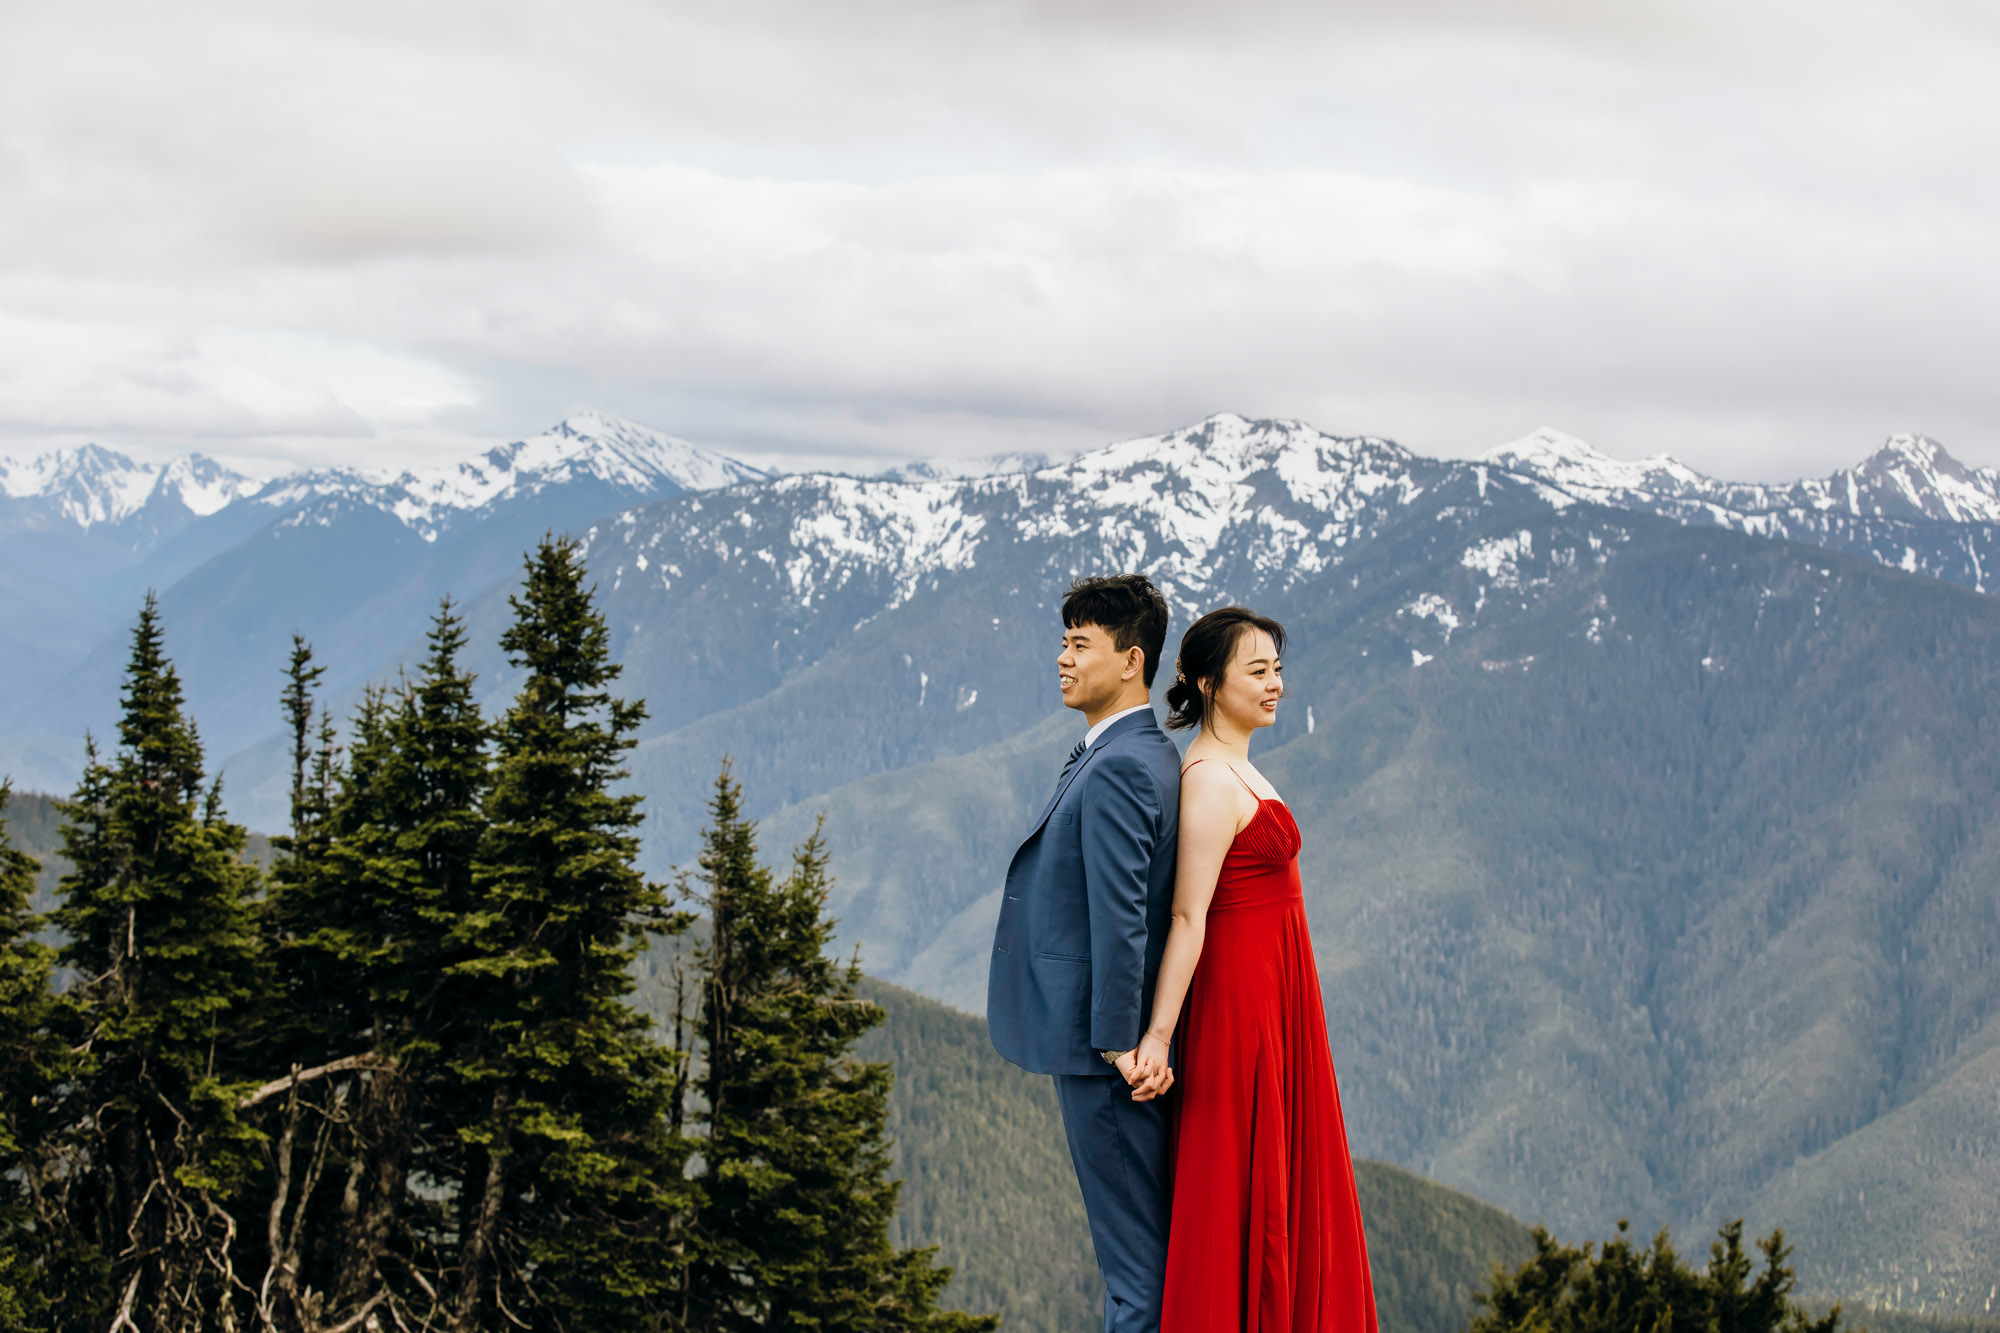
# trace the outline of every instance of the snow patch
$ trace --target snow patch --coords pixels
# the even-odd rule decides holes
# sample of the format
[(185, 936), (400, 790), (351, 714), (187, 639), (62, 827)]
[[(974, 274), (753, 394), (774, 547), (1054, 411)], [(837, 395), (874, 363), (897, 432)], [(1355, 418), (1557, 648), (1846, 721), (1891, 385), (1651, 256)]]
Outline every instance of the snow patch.
[(1398, 610), (1398, 616), (1407, 614), (1419, 618), (1432, 620), (1442, 629), (1445, 644), (1449, 644), (1452, 632), (1460, 626), (1460, 620), (1447, 599), (1435, 593), (1425, 593)]
[(1482, 541), (1468, 548), (1461, 556), (1461, 566), (1484, 573), (1496, 587), (1518, 586), (1520, 581), (1518, 561), (1533, 554), (1533, 539), (1531, 531), (1524, 529), (1509, 536)]

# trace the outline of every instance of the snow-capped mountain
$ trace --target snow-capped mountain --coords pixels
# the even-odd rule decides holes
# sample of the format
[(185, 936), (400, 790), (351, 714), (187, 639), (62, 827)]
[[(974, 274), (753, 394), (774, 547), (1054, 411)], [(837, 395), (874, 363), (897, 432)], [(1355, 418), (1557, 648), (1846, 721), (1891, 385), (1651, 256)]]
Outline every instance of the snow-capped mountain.
[(1478, 461), (1541, 478), (1577, 499), (1623, 508), (1639, 508), (1706, 496), (1718, 484), (1664, 454), (1634, 462), (1612, 459), (1578, 438), (1548, 427), (1484, 452)]
[[(765, 609), (809, 636), (845, 629), (847, 610), (869, 617), (904, 604), (943, 574), (1011, 561), (1024, 550), (1090, 551), (1090, 563), (1148, 570), (1172, 597), (1191, 607), (1222, 584), (1253, 570), (1259, 583), (1296, 584), (1342, 563), (1342, 549), (1380, 527), (1440, 477), (1472, 477), (1468, 466), (1419, 457), (1387, 440), (1330, 436), (1300, 421), (1258, 421), (1224, 413), (1176, 432), (1122, 442), (1041, 469), (920, 482), (814, 474), (791, 475), (713, 500), (701, 496), (628, 510), (592, 531), (592, 563), (614, 587), (688, 596), (718, 580), (750, 582)], [(1519, 478), (1511, 484), (1525, 495), (1539, 493), (1538, 483)]]
[(1825, 477), (1769, 486), (1712, 479), (1663, 454), (1632, 463), (1613, 459), (1573, 436), (1547, 428), (1484, 453), (1480, 460), (1541, 477), (1577, 498), (1623, 508), (1662, 509), (1677, 505), (1708, 506), (1725, 514), (1744, 517), (1793, 511), (1843, 514), (1858, 518), (1965, 523), (2000, 523), (2000, 468), (1969, 469), (1951, 457), (1939, 443), (1921, 435), (1896, 435), (1863, 462)]
[(1058, 456), (1043, 452), (1015, 451), (968, 459), (939, 458), (911, 460), (872, 474), (875, 479), (909, 482), (947, 480), (1041, 470), (1057, 464)]
[[(643, 659), (682, 662), (665, 640), (710, 617), (701, 607), (728, 605), (745, 641), (765, 635), (758, 661), (705, 652), (695, 672), (715, 675), (699, 688), (680, 665), (655, 694), (663, 720), (685, 720), (767, 689), (846, 642), (852, 630), (945, 586), (999, 579), (1046, 599), (1067, 570), (1117, 568), (1147, 571), (1182, 612), (1197, 613), (1222, 595), (1288, 600), (1340, 578), (1349, 598), (1396, 574), (1396, 563), (1503, 516), (1547, 514), (1581, 503), (1830, 547), (1980, 589), (2000, 550), (2000, 492), (1993, 473), (1964, 470), (1931, 441), (1901, 438), (1853, 470), (1783, 488), (1714, 481), (1666, 456), (1633, 463), (1614, 461), (1577, 439), (1548, 430), (1470, 461), (1430, 459), (1381, 438), (1332, 436), (1305, 423), (1220, 414), (1182, 430), (1122, 442), (1036, 469), (924, 481), (808, 474), (630, 509), (591, 529), (589, 555)], [(1552, 553), (1525, 548), (1505, 529), (1466, 554), (1490, 566), (1490, 588), (1519, 586)], [(716, 646), (739, 638), (737, 626), (718, 622), (706, 631)], [(966, 685), (991, 700), (998, 685)], [(1437, 615), (1410, 609), (1412, 624)]]
[(164, 464), (147, 464), (93, 443), (21, 459), (0, 458), (0, 495), (32, 505), (83, 530), (121, 523), (155, 504), (176, 505), (195, 517), (204, 517), (256, 492), (260, 484), (200, 454), (181, 455)]
[[(987, 632), (1032, 619), (1076, 571), (1116, 568), (1151, 572), (1183, 616), (1238, 597), (1296, 616), (1359, 603), (1458, 541), (1478, 586), (1417, 588), (1397, 606), (1402, 658), (1433, 657), (1501, 600), (1526, 596), (1563, 561), (1595, 555), (1519, 537), (1537, 519), (1582, 504), (1825, 546), (1980, 589), (2000, 553), (1993, 473), (1962, 469), (1932, 442), (1909, 439), (1834, 477), (1780, 488), (1714, 481), (1666, 457), (1625, 464), (1551, 431), (1469, 461), (1430, 459), (1381, 438), (1334, 436), (1304, 423), (1221, 414), (1181, 430), (1122, 442), (1059, 461), (1013, 458), (966, 477), (774, 475), (634, 424), (589, 413), (457, 465), (378, 474), (338, 470), (292, 474), (241, 496), (227, 477), (177, 463), (152, 479), (213, 508), (166, 545), (96, 580), (88, 598), (61, 590), (8, 610), (22, 641), (0, 644), (0, 696), (24, 701), (0, 727), (48, 726), (64, 744), (114, 691), (122, 630), (145, 587), (158, 587), (170, 623), (189, 626), (175, 652), (220, 753), (263, 734), (270, 676), (293, 629), (320, 644), (333, 689), (353, 688), (399, 661), (441, 595), (472, 603), (511, 580), (522, 551), (547, 530), (584, 533), (633, 691), (649, 699), (657, 735), (790, 691), (810, 711), (808, 679), (833, 658), (871, 664), (839, 689), (900, 690), (905, 673), (928, 711), (947, 699), (957, 720), (892, 721), (915, 729), (870, 763), (947, 751), (991, 724), (981, 716), (1036, 717), (1039, 641), (996, 643), (960, 663), (925, 665), (909, 634), (931, 634), (974, 615)], [(65, 473), (100, 513), (121, 512), (104, 499), (141, 469), (106, 452)], [(48, 494), (58, 468), (11, 469), (11, 489)], [(21, 547), (50, 552), (48, 588), (69, 575), (49, 532)], [(492, 657), (479, 668), (496, 681), (505, 665)], [(66, 616), (60, 643), (40, 632)]]
[(1841, 549), (1980, 589), (2000, 547), (2000, 473), (1965, 469), (1929, 439), (1900, 436), (1856, 468), (1782, 487), (1718, 481), (1665, 456), (1634, 462), (1615, 461), (1571, 436), (1546, 430), (1469, 462), (1429, 459), (1382, 438), (1333, 436), (1300, 421), (1250, 420), (1227, 412), (1178, 431), (1120, 442), (1061, 462), (922, 480), (905, 468), (874, 479), (803, 473), (714, 499), (694, 498), (629, 510), (591, 533), (592, 560), (621, 597), (680, 599), (726, 583), (784, 628), (776, 658), (810, 662), (811, 643), (902, 605), (945, 577), (995, 563), (1011, 565), (1030, 549), (1065, 553), (1085, 567), (1144, 569), (1183, 607), (1193, 612), (1222, 591), (1268, 595), (1322, 580), (1357, 559), (1372, 568), (1379, 554), (1363, 549), (1407, 519), (1415, 506), (1455, 524), (1461, 510), (1547, 512), (1581, 502)]
[[(755, 727), (800, 738), (782, 752), (801, 758), (781, 779), (799, 795), (859, 774), (842, 768), (925, 759), (1045, 714), (1047, 638), (1023, 627), (1045, 624), (1066, 583), (1082, 572), (1145, 570), (1170, 598), (1178, 624), (1225, 599), (1246, 599), (1286, 616), (1311, 617), (1370, 596), (1403, 566), (1463, 531), (1519, 514), (1544, 514), (1569, 501), (1531, 477), (1418, 456), (1381, 438), (1332, 436), (1299, 421), (1256, 421), (1225, 413), (1179, 431), (1119, 443), (1037, 471), (916, 484), (809, 473), (641, 506), (592, 527), (586, 545), (631, 690), (648, 698), (656, 728), (688, 755), (641, 752), (640, 771), (657, 763), (695, 774), (738, 707), (756, 711)], [(806, 742), (832, 726), (880, 728), (864, 749)]]
[(522, 552), (544, 533), (574, 531), (633, 504), (766, 477), (761, 469), (633, 423), (590, 412), (463, 462), (380, 473), (349, 469), (304, 470), (259, 485), (195, 455), (152, 466), (95, 446), (6, 465), (0, 476), (0, 563), (18, 578), (0, 581), (0, 771), (7, 770), (7, 736), (32, 738), (37, 753), (70, 753), (85, 727), (100, 727), (125, 655), (123, 635), (146, 590), (157, 590), (190, 697), (220, 755), (256, 740), (268, 727), (268, 676), (292, 631), (313, 638), (338, 690), (392, 667), (444, 595), (467, 600), (515, 573)]
[(1967, 469), (1927, 436), (1897, 435), (1863, 462), (1825, 477), (1780, 484), (1739, 483), (1710, 478), (1665, 455), (1632, 462), (1613, 459), (1572, 436), (1546, 429), (1486, 452), (1478, 461), (1542, 481), (1571, 499), (1864, 554), (1880, 562), (1987, 591), (2000, 549), (2000, 469)]
[(1854, 468), (1827, 479), (1800, 483), (1800, 488), (1818, 508), (1842, 508), (1851, 513), (1890, 517), (1911, 517), (1961, 523), (2000, 523), (2000, 468), (1968, 469), (1948, 455), (1940, 444), (1924, 436), (1900, 435), (1892, 437), (1877, 453)]
[(386, 472), (345, 469), (314, 470), (279, 478), (250, 497), (252, 503), (272, 509), (310, 513), (316, 522), (346, 506), (364, 506), (390, 515), (428, 541), (469, 515), (528, 500), (558, 488), (582, 489), (632, 503), (686, 491), (710, 489), (768, 476), (762, 469), (631, 422), (596, 413), (582, 413), (532, 438), (492, 448), (478, 457), (455, 464)]
[(637, 424), (588, 411), (572, 417), (537, 436), (496, 447), (460, 463), (391, 471), (340, 468), (298, 471), (265, 482), (244, 476), (201, 454), (181, 455), (164, 464), (143, 463), (94, 443), (22, 459), (0, 458), (0, 496), (35, 503), (84, 530), (124, 521), (155, 503), (173, 503), (196, 517), (207, 517), (241, 501), (268, 510), (289, 511), (331, 501), (361, 505), (388, 513), (429, 540), (459, 515), (536, 496), (558, 486), (588, 486), (641, 500), (684, 491), (709, 489), (767, 476), (762, 469)]
[[(807, 473), (639, 506), (592, 526), (586, 543), (632, 691), (649, 699), (656, 737), (641, 748), (634, 771), (670, 805), (699, 809), (699, 796), (674, 784), (728, 748), (777, 800), (800, 797), (875, 770), (951, 754), (981, 736), (1031, 724), (1048, 706), (1038, 684), (1047, 645), (1019, 627), (1040, 623), (1075, 574), (1112, 569), (1146, 571), (1165, 591), (1179, 623), (1226, 600), (1243, 600), (1305, 627), (1352, 615), (1386, 597), (1379, 662), (1421, 666), (1606, 559), (1635, 532), (1663, 520), (1817, 545), (1979, 589), (2000, 556), (2000, 526), (1894, 515), (1886, 499), (1839, 508), (1848, 474), (1787, 489), (1716, 482), (1667, 458), (1621, 464), (1552, 431), (1474, 461), (1425, 458), (1383, 438), (1334, 436), (1306, 424), (1221, 414), (1179, 431), (1121, 442), (1037, 470), (916, 482)], [(1881, 494), (1885, 476), (1927, 498), (1922, 479), (1957, 475), (1937, 454), (1911, 444), (1853, 470), (1855, 496)], [(1575, 627), (1584, 637), (1617, 634), (1620, 608), (1606, 607)], [(835, 744), (833, 732), (859, 725), (871, 736), (866, 748)], [(1977, 473), (1950, 502), (1969, 513)], [(1407, 582), (1417, 568), (1444, 569), (1419, 587)], [(761, 753), (785, 756), (769, 773), (757, 771)], [(1931, 470), (1920, 478), (1905, 459), (1922, 456)]]

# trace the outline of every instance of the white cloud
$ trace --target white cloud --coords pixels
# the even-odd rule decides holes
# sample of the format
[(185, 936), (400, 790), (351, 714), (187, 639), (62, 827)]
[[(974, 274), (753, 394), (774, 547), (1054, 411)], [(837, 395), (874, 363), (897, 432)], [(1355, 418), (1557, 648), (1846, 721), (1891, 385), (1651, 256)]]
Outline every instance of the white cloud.
[(12, 15), (0, 62), (0, 447), (68, 438), (345, 462), (528, 432), (587, 402), (748, 452), (800, 456), (1072, 446), (1230, 409), (1394, 435), (1421, 449), (1473, 450), (1550, 420), (1623, 454), (1666, 449), (1735, 476), (1827, 471), (1896, 429), (1928, 430), (1971, 461), (2000, 462), (1988, 358), (1996, 334), (2000, 27), (1986, 5), (1647, 3), (1206, 4), (744, 0), (728, 5), (523, 0), (327, 6), (75, 4)]

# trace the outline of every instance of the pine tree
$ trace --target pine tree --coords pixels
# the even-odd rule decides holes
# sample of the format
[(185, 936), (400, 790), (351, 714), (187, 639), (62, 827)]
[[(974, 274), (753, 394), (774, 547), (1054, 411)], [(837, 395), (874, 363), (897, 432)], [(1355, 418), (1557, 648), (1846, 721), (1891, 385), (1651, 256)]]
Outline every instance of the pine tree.
[(11, 788), (0, 781), (0, 1328), (45, 1327), (63, 1306), (85, 1305), (101, 1279), (101, 1265), (69, 1230), (60, 1208), (61, 1171), (55, 1166), (64, 1134), (54, 1113), (55, 1093), (73, 1073), (74, 1061), (55, 1029), (61, 1005), (50, 989), (54, 950), (32, 938), (42, 923), (29, 909), (38, 863), (12, 846), (4, 819)]
[(887, 1239), (900, 1184), (891, 1178), (886, 1129), (892, 1068), (851, 1058), (853, 1042), (884, 1019), (883, 1010), (855, 998), (858, 964), (837, 965), (828, 955), (835, 923), (826, 915), (828, 863), (817, 832), (795, 851), (790, 873), (780, 882), (758, 863), (753, 822), (743, 816), (740, 791), (726, 764), (714, 787), (699, 865), (712, 936), (696, 953), (702, 976), (703, 1097), (707, 1120), (694, 1262), (687, 1275), (688, 1325), (708, 1333), (761, 1329), (972, 1333), (997, 1327), (997, 1319), (937, 1309), (952, 1270), (935, 1265), (934, 1249), (896, 1250)]
[(377, 1281), (401, 1308), (435, 1317), (453, 1239), (448, 1208), (409, 1189), (412, 1177), (447, 1182), (460, 1155), (453, 1134), (469, 1113), (448, 1063), (453, 1053), (479, 1040), (478, 1028), (462, 1009), (463, 984), (451, 969), (466, 953), (456, 937), (462, 919), (476, 908), (475, 872), (488, 825), (484, 808), (491, 782), (491, 728), (475, 698), (475, 677), (459, 661), (466, 641), (463, 622), (447, 598), (432, 620), (424, 662), (366, 763), (368, 777), (338, 814), (343, 847), (355, 856), (351, 877), (372, 887), (358, 897), (375, 941), (365, 955), (368, 1030), (393, 1068), (370, 1087), (376, 1122), (367, 1200), (347, 1245), (339, 1290), (356, 1301)]
[(480, 855), (472, 907), (459, 922), (458, 1004), (479, 1031), (447, 1057), (474, 1114), (460, 1128), (458, 1250), (451, 1327), (467, 1330), (523, 1319), (546, 1328), (640, 1328), (665, 1325), (685, 1155), (666, 1129), (672, 1063), (630, 1001), (632, 964), (646, 939), (667, 922), (664, 892), (636, 871), (638, 797), (612, 793), (644, 708), (608, 692), (618, 674), (575, 542), (548, 538), (533, 553), (501, 647), (527, 676), (498, 729), (487, 838)]
[[(296, 640), (283, 702), (293, 735), (294, 833), (281, 841), (274, 912), (300, 1043), (293, 1057), (294, 1078), (315, 1084), (288, 1090), (278, 1142), (272, 1234), (287, 1238), (271, 1265), (271, 1282), (293, 1327), (338, 1326), (387, 1302), (390, 1316), (421, 1327), (435, 1319), (442, 1230), (440, 1203), (409, 1187), (413, 1173), (447, 1181), (426, 1145), (426, 1130), (453, 1123), (451, 1109), (438, 1107), (442, 1053), (460, 1039), (447, 975), (451, 931), (470, 903), (473, 860), (482, 838), (489, 733), (473, 695), (474, 678), (459, 665), (464, 626), (447, 600), (434, 617), (419, 675), (392, 694), (371, 688), (355, 715), (347, 763), (338, 765), (323, 715), (314, 737), (311, 650)], [(289, 1188), (285, 1162), (304, 1098), (315, 1137), (298, 1188)]]
[(73, 868), (61, 883), (62, 962), (78, 976), (73, 991), (84, 1067), (67, 1090), (70, 1121), (84, 1128), (79, 1180), (70, 1187), (71, 1215), (110, 1263), (109, 1314), (141, 1330), (227, 1325), (236, 1296), (235, 1225), (226, 1207), (255, 1168), (254, 1135), (237, 1112), (245, 1087), (239, 1027), (256, 999), (255, 871), (241, 863), (245, 832), (221, 816), (219, 784), (204, 787), (200, 742), (183, 712), (180, 684), (164, 653), (157, 606), (149, 595), (136, 628), (124, 686), (118, 750), (108, 765), (92, 753), (74, 799), (64, 805), (64, 848)]
[(1721, 1228), (1705, 1268), (1697, 1271), (1682, 1261), (1664, 1230), (1645, 1249), (1635, 1249), (1621, 1221), (1617, 1237), (1594, 1252), (1592, 1245), (1571, 1246), (1558, 1243), (1542, 1228), (1535, 1229), (1536, 1254), (1516, 1270), (1497, 1272), (1488, 1290), (1475, 1297), (1480, 1308), (1467, 1333), (1668, 1333), (1677, 1329), (1697, 1329), (1712, 1333), (1839, 1333), (1842, 1315), (1838, 1307), (1817, 1320), (1789, 1298), (1795, 1281), (1782, 1231), (1757, 1242), (1766, 1262), (1752, 1282), (1754, 1266), (1743, 1245), (1743, 1225), (1740, 1220)]
[(330, 1029), (337, 1025), (328, 1010), (348, 988), (327, 971), (327, 954), (311, 938), (340, 894), (329, 860), (332, 838), (330, 816), (339, 760), (330, 719), (319, 708), (314, 690), (325, 669), (314, 664), (312, 648), (302, 636), (294, 636), (281, 703), (293, 744), (289, 834), (274, 837), (269, 899), (263, 904), (262, 922), (269, 950), (275, 959), (284, 1009), (267, 1024), (264, 1040), (266, 1061), (318, 1063), (334, 1038)]

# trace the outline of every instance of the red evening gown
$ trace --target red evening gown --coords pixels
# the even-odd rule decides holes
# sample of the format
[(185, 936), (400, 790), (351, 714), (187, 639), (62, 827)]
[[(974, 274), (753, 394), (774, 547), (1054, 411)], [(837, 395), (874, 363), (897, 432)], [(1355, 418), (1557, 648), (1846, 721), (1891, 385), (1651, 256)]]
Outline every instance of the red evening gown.
[(1376, 1333), (1377, 1319), (1360, 1213), (1305, 913), (1297, 859), (1302, 837), (1285, 803), (1264, 798), (1227, 853), (1208, 912), (1203, 948), (1181, 1019), (1172, 1206), (1161, 1333)]

